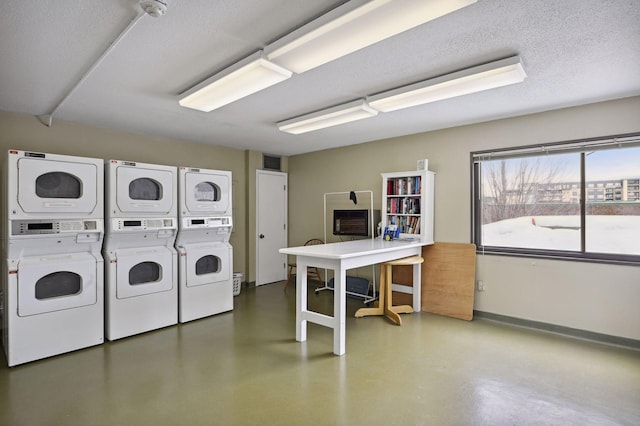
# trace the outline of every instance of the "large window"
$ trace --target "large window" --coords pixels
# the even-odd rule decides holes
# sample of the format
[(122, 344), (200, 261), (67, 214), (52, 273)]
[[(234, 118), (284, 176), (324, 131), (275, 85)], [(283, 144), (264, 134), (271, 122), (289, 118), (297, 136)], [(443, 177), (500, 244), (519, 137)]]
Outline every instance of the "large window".
[(472, 153), (473, 173), (473, 239), (479, 250), (489, 253), (555, 257), (640, 264), (640, 135), (625, 135), (619, 137), (587, 140), (487, 152)]

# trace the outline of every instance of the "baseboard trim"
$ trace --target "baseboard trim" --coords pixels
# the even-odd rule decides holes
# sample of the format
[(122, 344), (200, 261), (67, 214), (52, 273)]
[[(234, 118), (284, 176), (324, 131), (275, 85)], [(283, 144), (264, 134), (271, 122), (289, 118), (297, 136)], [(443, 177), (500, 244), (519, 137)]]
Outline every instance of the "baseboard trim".
[(583, 330), (541, 322), (513, 317), (492, 313), (474, 310), (474, 318), (482, 318), (510, 324), (528, 328), (546, 331), (560, 334), (582, 339), (590, 340), (599, 342), (633, 349), (640, 350), (640, 340), (636, 340)]

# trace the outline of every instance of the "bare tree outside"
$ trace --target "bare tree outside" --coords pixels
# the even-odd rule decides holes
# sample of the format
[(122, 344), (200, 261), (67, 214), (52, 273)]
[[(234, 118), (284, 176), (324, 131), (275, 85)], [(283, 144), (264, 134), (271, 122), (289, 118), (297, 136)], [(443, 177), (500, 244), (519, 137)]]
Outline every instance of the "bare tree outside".
[[(601, 150), (596, 152), (547, 154), (543, 152), (533, 156), (484, 160), (480, 164), (480, 243), (484, 246), (600, 253), (640, 255), (640, 190), (640, 146), (621, 149)], [(584, 183), (581, 174), (581, 164), (583, 157), (585, 166)], [(582, 217), (582, 205), (585, 210)]]
[[(577, 196), (573, 200), (570, 196), (572, 190), (560, 181), (579, 180), (579, 175), (575, 176), (575, 166), (579, 166), (578, 158), (574, 153), (554, 156), (495, 160), (482, 162), (483, 207), (482, 216), (482, 224), (526, 216), (579, 214), (579, 189), (577, 185), (574, 192)], [(572, 159), (574, 166), (570, 166)]]

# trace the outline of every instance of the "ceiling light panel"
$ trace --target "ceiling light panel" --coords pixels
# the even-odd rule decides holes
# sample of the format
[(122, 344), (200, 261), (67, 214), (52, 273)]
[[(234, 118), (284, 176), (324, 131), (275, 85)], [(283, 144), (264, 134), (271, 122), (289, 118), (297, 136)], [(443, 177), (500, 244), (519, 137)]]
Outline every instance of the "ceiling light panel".
[[(296, 73), (301, 73), (351, 53), (474, 3), (477, 0), (371, 0), (353, 9), (353, 4), (359, 4), (363, 2), (352, 1), (325, 15), (274, 43), (266, 49), (268, 59)], [(344, 9), (351, 9), (344, 13)]]
[(184, 107), (209, 112), (285, 80), (291, 78), (292, 72), (280, 66), (269, 61), (262, 56), (262, 52), (258, 52), (202, 82), (180, 95), (179, 104)]
[(443, 76), (396, 89), (368, 97), (367, 100), (370, 106), (378, 111), (387, 112), (473, 93), (522, 82), (527, 77), (518, 56), (513, 57), (467, 69)]
[(278, 129), (284, 132), (294, 134), (299, 134), (321, 129), (367, 118), (377, 115), (378, 111), (370, 108), (364, 100), (359, 100), (302, 116), (277, 123)]

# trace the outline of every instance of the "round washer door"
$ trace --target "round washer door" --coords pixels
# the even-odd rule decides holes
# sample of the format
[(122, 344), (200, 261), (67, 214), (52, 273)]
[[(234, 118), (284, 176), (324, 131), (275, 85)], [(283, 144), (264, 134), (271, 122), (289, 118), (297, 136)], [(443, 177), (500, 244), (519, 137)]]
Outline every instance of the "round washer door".
[(97, 303), (97, 259), (89, 253), (76, 253), (67, 255), (53, 256), (34, 256), (22, 258), (18, 264), (18, 316), (22, 317), (50, 312), (76, 308)]
[(116, 251), (117, 262), (116, 283), (116, 298), (121, 299), (172, 290), (175, 264), (175, 253), (165, 247), (151, 247), (153, 248), (126, 249)]
[(191, 287), (231, 280), (231, 263), (232, 261), (230, 247), (226, 244), (218, 244), (189, 245), (185, 247), (186, 255), (186, 286)]

